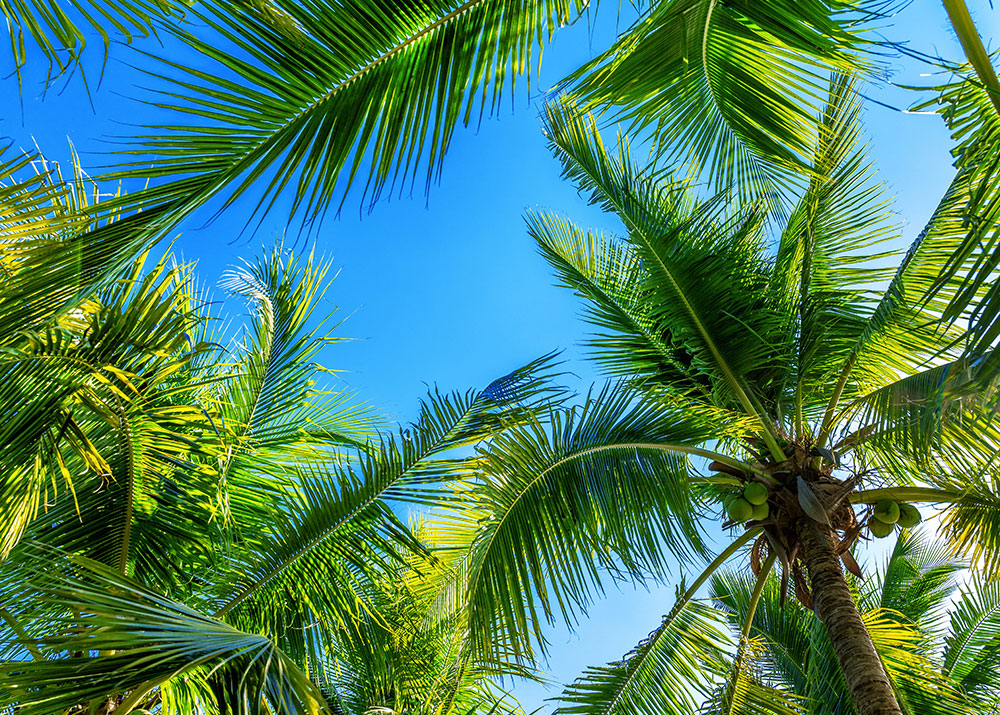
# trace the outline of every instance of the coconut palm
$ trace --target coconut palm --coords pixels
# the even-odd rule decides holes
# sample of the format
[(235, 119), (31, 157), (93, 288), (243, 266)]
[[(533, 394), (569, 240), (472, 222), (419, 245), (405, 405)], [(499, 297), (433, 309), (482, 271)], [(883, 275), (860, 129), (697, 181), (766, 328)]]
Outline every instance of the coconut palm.
[[(453, 597), (468, 607), (473, 647), (487, 659), (498, 643), (528, 662), (545, 652), (544, 625), (560, 617), (571, 622), (602, 584), (602, 567), (621, 573), (662, 573), (668, 557), (701, 558), (709, 554), (700, 525), (714, 514), (740, 535), (681, 593), (677, 606), (657, 631), (624, 662), (592, 670), (567, 692), (565, 712), (686, 712), (699, 697), (713, 692), (698, 665), (725, 651), (692, 598), (716, 569), (746, 545), (760, 568), (759, 583), (780, 566), (782, 598), (797, 597), (823, 621), (853, 701), (859, 713), (900, 713), (895, 694), (843, 573), (857, 568), (849, 547), (881, 529), (898, 502), (943, 504), (942, 528), (950, 548), (973, 558), (979, 571), (993, 571), (998, 547), (998, 491), (989, 469), (999, 438), (984, 394), (963, 391), (974, 366), (964, 359), (942, 310), (959, 281), (949, 281), (932, 300), (926, 297), (942, 263), (966, 233), (957, 206), (966, 183), (957, 183), (905, 256), (883, 248), (897, 237), (887, 200), (875, 181), (859, 137), (858, 104), (849, 79), (834, 79), (813, 150), (809, 185), (783, 225), (773, 233), (765, 198), (746, 204), (726, 194), (703, 200), (656, 168), (636, 165), (623, 138), (613, 154), (606, 149), (595, 125), (564, 104), (547, 112), (547, 132), (570, 180), (624, 224), (623, 236), (586, 231), (553, 214), (529, 214), (528, 228), (563, 283), (588, 300), (587, 318), (599, 329), (591, 344), (600, 363), (625, 382), (592, 394), (581, 408), (554, 414), (495, 438), (484, 455), (483, 483), (469, 493), (471, 516), (453, 515), (450, 542), (468, 549)], [(752, 483), (767, 506), (756, 516), (719, 503), (742, 495)], [(693, 457), (707, 458), (711, 474), (699, 476)], [(760, 707), (775, 695), (760, 691)]]
[[(995, 664), (998, 656), (997, 625), (998, 592), (994, 583), (975, 578), (959, 588), (961, 577), (967, 574), (944, 543), (931, 541), (913, 530), (902, 531), (887, 562), (864, 579), (848, 576), (850, 587), (904, 711), (918, 713), (994, 713), (998, 705)], [(779, 580), (772, 575), (763, 584), (752, 620), (747, 649), (746, 670), (803, 697), (803, 709), (813, 714), (855, 712), (830, 644), (814, 614), (795, 602), (781, 603)], [(751, 572), (719, 571), (711, 579), (710, 594), (737, 634), (747, 621), (757, 579)], [(737, 688), (719, 690), (723, 698)], [(718, 709), (726, 713), (724, 701)]]
[[(479, 441), (553, 394), (537, 375), (548, 359), (506, 376), (481, 392), (429, 395), (415, 424), (396, 435), (376, 432), (373, 415), (342, 390), (323, 388), (326, 371), (314, 362), (320, 348), (336, 339), (313, 312), (329, 287), (328, 264), (309, 256), (295, 257), (282, 246), (225, 274), (221, 286), (251, 309), (248, 323), (237, 331), (220, 331), (207, 296), (169, 255), (153, 263), (138, 262), (90, 294), (88, 253), (74, 252), (93, 192), (82, 173), (65, 183), (45, 172), (9, 187), (0, 257), (9, 285), (37, 291), (38, 301), (14, 290), (0, 295), (0, 312), (10, 330), (2, 334), (0, 406), (5, 419), (2, 461), (4, 559), (0, 567), (0, 705), (25, 713), (150, 710), (165, 712), (333, 712), (349, 703), (395, 707), (347, 693), (343, 684), (381, 667), (407, 690), (396, 697), (434, 713), (442, 702), (503, 710), (474, 663), (457, 673), (450, 658), (432, 662), (414, 655), (453, 641), (461, 616), (417, 619), (411, 609), (418, 587), (414, 572), (431, 573), (436, 562), (419, 536), (395, 513), (401, 501), (424, 505), (440, 501), (440, 483), (462, 478), (472, 468), (467, 456), (447, 452)], [(64, 279), (42, 296), (39, 282), (57, 277)]]

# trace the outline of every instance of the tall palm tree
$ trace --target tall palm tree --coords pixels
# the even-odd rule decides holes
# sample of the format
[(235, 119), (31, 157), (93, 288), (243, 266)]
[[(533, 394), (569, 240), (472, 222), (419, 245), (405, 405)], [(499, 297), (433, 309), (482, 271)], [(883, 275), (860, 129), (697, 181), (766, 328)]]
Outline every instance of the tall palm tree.
[[(684, 712), (706, 683), (696, 664), (719, 649), (692, 598), (716, 568), (748, 544), (763, 583), (772, 568), (781, 568), (783, 597), (791, 592), (823, 621), (858, 713), (900, 713), (897, 698), (843, 573), (856, 567), (849, 547), (880, 529), (873, 514), (901, 501), (943, 505), (942, 528), (952, 550), (970, 555), (982, 573), (994, 570), (998, 548), (1000, 495), (989, 467), (999, 445), (986, 394), (963, 390), (976, 367), (963, 358), (943, 309), (960, 280), (949, 281), (933, 299), (926, 298), (945, 258), (964, 235), (958, 183), (903, 257), (882, 248), (898, 236), (859, 139), (858, 104), (849, 79), (834, 79), (811, 158), (809, 185), (783, 224), (772, 233), (765, 197), (746, 204), (724, 194), (703, 201), (662, 172), (633, 163), (624, 140), (610, 154), (593, 124), (568, 106), (549, 108), (546, 129), (567, 176), (625, 226), (623, 236), (585, 231), (554, 214), (531, 214), (528, 228), (563, 283), (588, 300), (587, 316), (599, 330), (591, 343), (599, 361), (625, 382), (591, 395), (583, 406), (496, 437), (484, 455), (483, 484), (469, 493), (471, 516), (455, 515), (451, 541), (469, 550), (453, 596), (468, 607), (474, 648), (488, 655), (502, 645), (527, 661), (545, 649), (543, 625), (560, 615), (571, 622), (601, 584), (601, 566), (623, 573), (661, 573), (668, 554), (690, 558), (708, 555), (700, 523), (716, 514), (739, 535), (682, 594), (666, 622), (626, 662), (592, 670), (572, 691), (567, 712)], [(726, 512), (720, 504), (751, 486), (766, 498), (766, 516)], [(707, 458), (711, 474), (700, 476), (692, 457)]]

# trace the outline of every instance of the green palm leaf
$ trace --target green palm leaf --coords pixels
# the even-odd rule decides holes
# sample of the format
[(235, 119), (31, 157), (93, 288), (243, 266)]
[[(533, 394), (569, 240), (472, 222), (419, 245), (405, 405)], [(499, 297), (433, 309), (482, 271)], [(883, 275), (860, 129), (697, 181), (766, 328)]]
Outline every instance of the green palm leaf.
[(45, 715), (90, 703), (96, 708), (110, 698), (116, 704), (124, 699), (134, 708), (154, 689), (174, 678), (205, 671), (227, 692), (226, 701), (235, 713), (250, 715), (267, 707), (289, 713), (316, 714), (326, 705), (316, 688), (294, 664), (264, 636), (241, 632), (131, 581), (107, 567), (78, 556), (61, 556), (51, 549), (36, 549), (31, 560), (23, 563), (24, 596), (52, 603), (58, 614), (51, 618), (45, 633), (33, 638), (35, 647), (48, 657), (43, 660), (7, 661), (0, 665), (0, 703), (17, 705), (19, 713)]
[(809, 156), (818, 136), (813, 118), (825, 100), (826, 77), (833, 71), (852, 75), (863, 70), (859, 22), (870, 9), (854, 3), (817, 0), (802, 2), (783, 1), (765, 6), (709, 0), (673, 0), (651, 4), (650, 10), (611, 47), (571, 76), (566, 84), (586, 111), (611, 110), (612, 120), (628, 122), (631, 133), (649, 130), (660, 150), (688, 164), (693, 175), (705, 173), (717, 189), (736, 188), (742, 197), (768, 196), (772, 203), (780, 203), (780, 194), (798, 183), (797, 174), (809, 174)]
[[(426, 162), (428, 182), (438, 172), (456, 125), (500, 101), (501, 90), (512, 89), (515, 77), (530, 73), (534, 45), (549, 39), (556, 27), (569, 22), (585, 3), (571, 0), (425, 0), (418, 2), (342, 2), (338, 0), (274, 0), (261, 7), (212, 1), (201, 4), (195, 14), (211, 31), (196, 34), (174, 23), (170, 29), (199, 57), (197, 66), (178, 66), (166, 59), (160, 81), (175, 78), (154, 102), (167, 108), (172, 116), (130, 150), (144, 157), (120, 175), (172, 179), (155, 191), (159, 201), (177, 201), (193, 207), (220, 193), (225, 207), (247, 192), (256, 197), (258, 211), (271, 207), (286, 186), (293, 187), (292, 210), (312, 220), (352, 184), (358, 171), (368, 171), (366, 195), (375, 202), (391, 181), (408, 182), (421, 162)], [(149, 155), (158, 160), (154, 170), (147, 170)]]
[[(619, 142), (617, 157), (608, 154), (592, 119), (583, 119), (569, 103), (546, 107), (546, 130), (556, 154), (564, 164), (564, 174), (606, 209), (617, 213), (629, 231), (629, 238), (645, 265), (645, 282), (661, 331), (669, 330), (672, 338), (683, 345), (699, 368), (712, 378), (717, 403), (728, 397), (749, 415), (758, 417), (771, 450), (781, 453), (773, 439), (774, 427), (759, 403), (778, 364), (770, 337), (780, 326), (777, 315), (761, 300), (765, 278), (764, 267), (759, 260), (763, 239), (759, 217), (754, 210), (725, 215), (717, 200), (700, 206), (675, 185), (657, 180), (655, 172), (639, 170), (629, 157), (625, 143)], [(567, 254), (574, 250), (571, 242), (562, 242)], [(726, 311), (716, 310), (719, 305), (730, 306)]]
[(997, 374), (1000, 358), (993, 349), (1000, 331), (1000, 292), (996, 279), (1000, 261), (997, 257), (1000, 215), (1000, 119), (989, 93), (974, 77), (962, 76), (958, 80), (936, 88), (940, 93), (935, 102), (922, 104), (921, 108), (933, 107), (941, 113), (958, 145), (953, 152), (962, 190), (954, 209), (956, 217), (952, 227), (952, 245), (948, 255), (943, 257), (940, 274), (927, 291), (928, 296), (943, 297), (946, 304), (945, 317), (952, 321), (968, 322), (966, 356), (977, 364), (983, 362), (982, 376), (989, 380)]
[(712, 454), (693, 446), (712, 435), (713, 426), (695, 415), (672, 409), (622, 386), (612, 386), (590, 396), (579, 410), (555, 411), (543, 422), (537, 418), (494, 437), (481, 457), (479, 480), (465, 489), (460, 511), (443, 516), (442, 546), (468, 550), (457, 566), (456, 586), (450, 597), (468, 606), (474, 653), (490, 662), (529, 661), (535, 648), (546, 649), (542, 626), (559, 614), (570, 623), (602, 587), (602, 569), (624, 577), (663, 572), (667, 551), (682, 554), (704, 549), (695, 520), (697, 504), (687, 477), (687, 454)]
[[(194, 440), (199, 430), (208, 426), (202, 411), (184, 399), (201, 386), (202, 378), (189, 376), (191, 358), (204, 348), (189, 338), (201, 318), (191, 313), (185, 267), (168, 268), (169, 256), (148, 269), (140, 259), (125, 276), (48, 330), (22, 332), (18, 341), (0, 351), (0, 363), (7, 377), (0, 391), (0, 401), (11, 406), (11, 415), (0, 432), (4, 436), (0, 458), (6, 466), (3, 489), (4, 552), (10, 549), (47, 500), (54, 509), (36, 524), (59, 525), (48, 536), (65, 539), (61, 546), (82, 549), (90, 556), (125, 569), (132, 564), (129, 543), (135, 517), (158, 512), (152, 501), (162, 486), (159, 481), (186, 471), (180, 479), (196, 493), (205, 493), (205, 470), (198, 461), (211, 461), (210, 439)], [(90, 534), (80, 514), (90, 506), (103, 527)]]
[(9, 43), (13, 62), (20, 82), (22, 70), (36, 50), (48, 60), (49, 68), (46, 85), (68, 70), (82, 71), (81, 59), (88, 43), (97, 36), (103, 48), (105, 63), (112, 40), (123, 40), (127, 42), (151, 35), (157, 22), (163, 18), (182, 15), (189, 5), (181, 0), (94, 0), (60, 3), (43, 0), (4, 0), (0, 5), (10, 33)]
[(950, 630), (945, 639), (944, 670), (948, 676), (959, 683), (961, 688), (970, 696), (980, 701), (990, 701), (996, 695), (998, 684), (998, 666), (1000, 662), (1000, 582), (994, 581), (973, 580), (966, 584), (953, 602), (950, 612)]

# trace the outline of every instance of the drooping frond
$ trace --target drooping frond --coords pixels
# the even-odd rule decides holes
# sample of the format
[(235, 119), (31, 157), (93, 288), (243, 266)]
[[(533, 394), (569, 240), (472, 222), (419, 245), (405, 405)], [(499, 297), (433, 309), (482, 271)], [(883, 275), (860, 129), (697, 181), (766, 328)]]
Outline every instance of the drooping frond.
[(628, 578), (663, 572), (668, 552), (680, 555), (703, 549), (695, 518), (697, 504), (687, 477), (687, 454), (709, 454), (696, 446), (711, 436), (713, 425), (685, 412), (669, 408), (623, 386), (612, 386), (591, 395), (578, 410), (553, 411), (546, 420), (534, 419), (494, 437), (480, 458), (479, 479), (464, 488), (459, 511), (443, 515), (442, 546), (468, 550), (458, 566), (452, 598), (468, 608), (475, 652), (487, 660), (530, 660), (536, 647), (545, 650), (544, 625), (558, 616), (571, 623), (602, 588), (604, 569)]
[(18, 711), (30, 715), (50, 715), (79, 705), (98, 707), (108, 701), (136, 706), (160, 684), (191, 672), (209, 672), (223, 701), (238, 715), (251, 715), (266, 707), (291, 714), (316, 715), (325, 706), (322, 696), (304, 674), (266, 637), (244, 632), (143, 587), (106, 567), (78, 556), (64, 555), (52, 549), (39, 549), (22, 566), (23, 597), (55, 604), (45, 632), (30, 640), (46, 658), (0, 663), (0, 700), (4, 704), (17, 703)]
[(373, 584), (397, 572), (407, 555), (432, 558), (425, 545), (416, 540), (395, 511), (402, 502), (431, 506), (449, 500), (440, 485), (461, 478), (468, 479), (476, 462), (456, 450), (469, 447), (521, 422), (561, 393), (545, 387), (551, 356), (546, 356), (502, 378), (513, 405), (499, 404), (483, 390), (445, 395), (433, 390), (421, 404), (420, 419), (394, 436), (383, 435), (352, 457), (309, 468), (304, 465), (288, 474), (287, 487), (267, 510), (271, 517), (232, 549), (225, 569), (213, 579), (211, 605), (205, 609), (250, 627), (263, 629), (278, 638), (297, 621), (315, 622), (318, 632), (349, 629), (369, 606)]
[[(947, 459), (959, 449), (967, 450), (967, 456), (989, 454), (1000, 445), (992, 407), (996, 386), (982, 384), (978, 369), (965, 357), (927, 369), (913, 372), (878, 389), (845, 402), (837, 420), (850, 427), (834, 447), (845, 452), (854, 450), (868, 460), (885, 464), (897, 460), (910, 460), (916, 464), (925, 465), (934, 459)], [(907, 470), (896, 470), (903, 477)]]
[(610, 110), (611, 120), (628, 122), (631, 132), (649, 131), (662, 152), (688, 164), (692, 175), (706, 175), (717, 189), (735, 189), (743, 198), (769, 196), (772, 203), (780, 204), (781, 194), (797, 183), (795, 173), (808, 174), (810, 153), (816, 142), (817, 128), (813, 118), (824, 106), (826, 78), (832, 72), (854, 74), (865, 70), (858, 49), (863, 43), (856, 23), (875, 6), (863, 8), (857, 3), (819, 0), (785, 1), (763, 5), (702, 0), (672, 0), (655, 3), (613, 46), (572, 75), (565, 84), (587, 112)]
[[(170, 180), (156, 191), (160, 200), (199, 205), (218, 193), (226, 207), (245, 193), (265, 212), (287, 186), (292, 189), (291, 209), (308, 220), (319, 216), (346, 191), (359, 173), (367, 174), (366, 195), (373, 202), (385, 191), (387, 182), (409, 183), (423, 162), (429, 182), (439, 170), (456, 125), (497, 104), (502, 90), (513, 90), (514, 78), (531, 73), (535, 46), (549, 39), (556, 28), (572, 20), (586, 3), (573, 0), (446, 0), (344, 2), (340, 0), (281, 0), (244, 4), (212, 0), (191, 11), (208, 29), (196, 33), (176, 23), (171, 28), (198, 60), (185, 67), (164, 59), (157, 78), (171, 77), (171, 86), (151, 101), (169, 111), (168, 119), (130, 150), (143, 156), (122, 175)], [(158, 159), (154, 170), (147, 169), (150, 155)]]
[(130, 41), (151, 35), (157, 21), (165, 17), (182, 15), (189, 5), (181, 0), (86, 0), (82, 2), (54, 2), (50, 0), (4, 0), (0, 5), (8, 28), (11, 57), (20, 82), (22, 70), (36, 51), (46, 58), (49, 64), (47, 84), (66, 71), (83, 72), (81, 60), (88, 43), (93, 41), (95, 34), (103, 49), (105, 64), (112, 41)]

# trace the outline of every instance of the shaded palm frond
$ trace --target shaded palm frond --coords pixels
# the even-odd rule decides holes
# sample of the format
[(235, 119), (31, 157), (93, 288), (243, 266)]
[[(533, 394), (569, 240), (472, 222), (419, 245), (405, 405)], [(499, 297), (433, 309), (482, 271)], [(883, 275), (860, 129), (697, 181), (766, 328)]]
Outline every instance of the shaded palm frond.
[(50, 715), (79, 705), (129, 702), (134, 706), (146, 694), (171, 679), (183, 677), (189, 671), (205, 672), (232, 712), (244, 715), (259, 712), (263, 704), (286, 713), (318, 714), (324, 706), (322, 697), (305, 675), (267, 637), (245, 633), (132, 582), (114, 570), (79, 556), (63, 555), (52, 549), (36, 549), (31, 559), (23, 562), (24, 596), (54, 603), (59, 613), (48, 621), (46, 632), (32, 639), (35, 647), (48, 657), (43, 660), (8, 661), (0, 665), (0, 691), (7, 702), (17, 702), (19, 712)]

